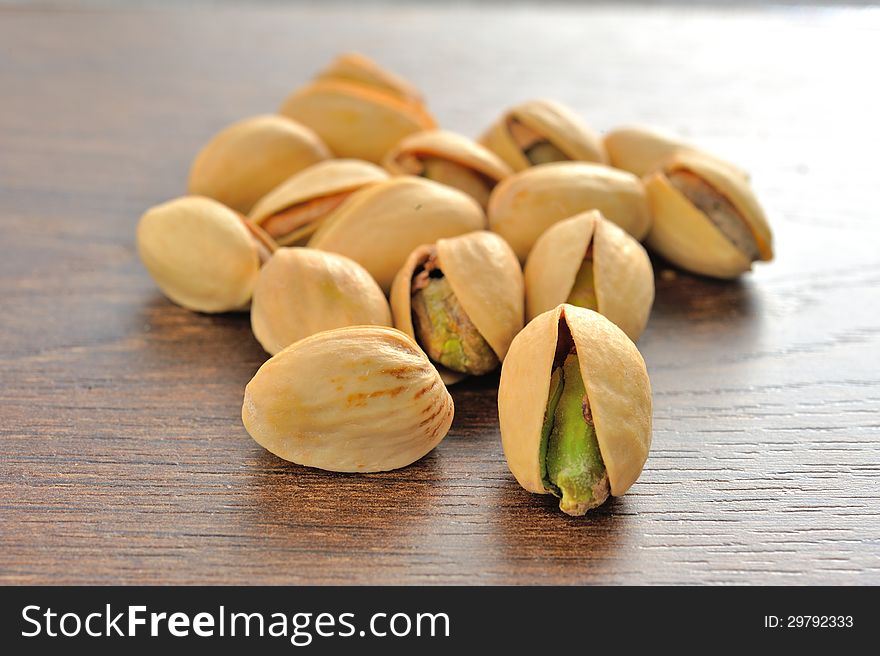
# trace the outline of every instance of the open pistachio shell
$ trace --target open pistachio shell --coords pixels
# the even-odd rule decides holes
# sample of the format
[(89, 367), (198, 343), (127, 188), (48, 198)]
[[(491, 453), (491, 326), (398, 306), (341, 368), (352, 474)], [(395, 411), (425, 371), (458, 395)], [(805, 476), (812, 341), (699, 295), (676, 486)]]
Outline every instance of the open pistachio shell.
[(732, 278), (751, 269), (752, 261), (773, 259), (771, 230), (764, 214), (747, 181), (724, 164), (692, 152), (680, 152), (667, 161), (662, 170), (648, 176), (645, 185), (654, 218), (654, 222), (646, 241), (647, 246), (678, 266), (696, 273), (721, 278)]
[(330, 214), (351, 194), (359, 189), (389, 178), (385, 170), (374, 164), (362, 160), (348, 159), (335, 159), (316, 164), (290, 177), (257, 202), (250, 214), (251, 221), (264, 229), (281, 245), (299, 245), (307, 242), (323, 220)]
[(188, 189), (191, 194), (211, 197), (242, 213), (247, 213), (256, 201), (291, 175), (331, 156), (329, 149), (312, 130), (290, 119), (274, 114), (249, 118), (232, 124), (215, 135), (199, 152), (192, 164), (189, 176)]
[(534, 156), (530, 160), (527, 144), (533, 143), (543, 147), (544, 143), (553, 153), (550, 159), (606, 163), (607, 159), (600, 137), (590, 128), (570, 109), (558, 103), (547, 100), (533, 100), (521, 104), (509, 110), (481, 137), (480, 142), (503, 160), (515, 171), (520, 171), (542, 162)]
[(383, 161), (383, 166), (394, 175), (407, 174), (421, 176), (455, 187), (475, 198), (485, 210), (491, 192), (499, 182), (513, 173), (509, 166), (493, 153), (475, 142), (457, 133), (440, 130), (431, 130), (413, 134), (405, 138), (387, 153)]
[[(460, 236), (439, 240), (432, 246), (422, 245), (412, 252), (394, 279), (390, 299), (395, 326), (416, 340), (412, 314), (413, 273), (434, 254), (437, 268), (447, 280), (458, 302), (472, 324), (494, 353), (498, 361), (503, 361), (513, 338), (523, 327), (524, 295), (522, 271), (514, 254), (505, 241), (497, 235), (486, 231), (478, 231)], [(462, 379), (467, 374), (452, 370), (435, 363), (445, 382), (450, 384)]]
[(597, 209), (609, 220), (615, 223), (637, 239), (642, 239), (650, 227), (651, 219), (644, 188), (640, 180), (632, 174), (599, 164), (576, 162), (544, 164), (522, 171), (502, 181), (491, 194), (488, 213), (490, 228), (505, 238), (522, 262), (542, 232), (558, 221), (591, 209)]
[(561, 221), (551, 227), (539, 237), (530, 253), (525, 267), (526, 311), (527, 321), (569, 300), (581, 266), (590, 266), (590, 261), (585, 262), (585, 254), (590, 253), (595, 297), (598, 305), (594, 309), (617, 325), (634, 341), (640, 336), (647, 322), (654, 299), (654, 277), (650, 260), (644, 248), (636, 240), (612, 223), (604, 219), (600, 212), (592, 210)]
[(176, 199), (151, 208), (141, 218), (137, 227), (137, 248), (144, 265), (164, 294), (172, 301), (191, 310), (210, 313), (245, 309), (249, 303), (261, 264), (261, 251), (266, 252), (265, 246), (257, 241), (241, 216), (221, 203), (205, 197), (189, 196)]
[(545, 484), (546, 467), (542, 459), (547, 446), (542, 444), (542, 432), (548, 405), (552, 371), (560, 364), (558, 347), (564, 354), (572, 343), (576, 352), (602, 460), (606, 469), (612, 495), (619, 496), (625, 493), (638, 478), (646, 461), (651, 443), (652, 403), (650, 383), (643, 359), (632, 341), (616, 326), (598, 313), (569, 305), (561, 305), (534, 318), (514, 339), (502, 367), (498, 397), (499, 419), (503, 449), (510, 470), (521, 486), (531, 492), (541, 494), (552, 492)]
[(251, 323), (254, 335), (266, 351), (273, 355), (294, 342), (321, 331), (353, 325), (391, 325), (391, 315), (388, 303), (382, 291), (370, 275), (359, 264), (341, 255), (305, 248), (280, 248), (260, 271), (254, 290), (251, 308)]
[(395, 96), (403, 100), (418, 103), (422, 102), (422, 94), (406, 80), (382, 67), (372, 60), (359, 53), (344, 53), (336, 58), (332, 63), (317, 76), (317, 80), (338, 80), (351, 82), (372, 87)]
[(294, 119), (313, 129), (337, 156), (363, 159), (376, 163), (380, 162), (388, 150), (408, 134), (436, 127), (436, 122), (422, 105), (408, 102), (374, 87), (351, 82), (331, 79), (315, 81), (296, 91), (285, 100), (280, 110), (281, 114)]
[(421, 178), (402, 176), (374, 184), (357, 192), (324, 221), (309, 243), (309, 247), (343, 254), (361, 264), (377, 281), (384, 291), (389, 290), (394, 277), (413, 249), (422, 244), (430, 244), (443, 237), (450, 237), (485, 228), (485, 216), (478, 204), (470, 197), (456, 189)]
[(242, 411), (243, 425), (256, 442), (277, 456), (302, 465), (338, 472), (370, 472), (385, 471), (407, 466), (430, 452), (447, 434), (453, 419), (453, 401), (435, 369), (414, 342), (403, 333), (391, 328), (372, 326), (357, 326), (320, 332), (293, 344), (264, 363), (246, 387)]

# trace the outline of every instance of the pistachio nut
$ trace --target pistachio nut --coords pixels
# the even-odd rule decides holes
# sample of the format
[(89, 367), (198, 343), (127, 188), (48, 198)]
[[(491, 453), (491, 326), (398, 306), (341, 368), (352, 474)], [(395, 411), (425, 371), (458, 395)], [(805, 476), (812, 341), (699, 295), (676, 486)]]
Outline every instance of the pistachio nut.
[(422, 244), (432, 243), (441, 238), (453, 236), (485, 228), (485, 216), (478, 204), (470, 197), (455, 189), (426, 179), (409, 176), (399, 176), (372, 185), (353, 194), (350, 199), (324, 220), (309, 242), (309, 247), (343, 254), (364, 266), (386, 292), (390, 289), (394, 277), (413, 249)]
[(427, 454), (444, 438), (452, 423), (453, 401), (435, 369), (415, 343), (403, 333), (392, 328), (373, 326), (355, 326), (321, 332), (296, 342), (264, 363), (246, 387), (242, 411), (244, 426), (257, 443), (279, 457), (303, 465), (337, 472), (370, 472), (385, 471), (407, 466)]
[(493, 153), (475, 142), (457, 133), (440, 130), (432, 130), (416, 133), (406, 137), (387, 153), (382, 164), (392, 174), (407, 174), (425, 177), (456, 188), (472, 196), (486, 210), (490, 193), (499, 182), (513, 173), (509, 166)]
[(530, 253), (524, 270), (527, 320), (565, 303), (597, 311), (617, 325), (634, 341), (640, 336), (647, 322), (654, 297), (654, 279), (652, 265), (644, 248), (626, 232), (607, 220), (595, 209), (556, 223), (539, 237)]
[(416, 103), (423, 102), (422, 94), (406, 80), (380, 66), (374, 61), (359, 53), (344, 53), (336, 58), (327, 68), (320, 72), (316, 79), (321, 80), (335, 80), (351, 82), (375, 88), (404, 100)]
[(395, 326), (414, 338), (436, 366), (447, 384), (456, 382), (467, 375), (481, 375), (494, 370), (505, 357), (511, 341), (523, 326), (523, 279), (519, 263), (511, 249), (501, 237), (486, 231), (477, 231), (415, 248), (395, 277), (390, 296)]
[(255, 285), (251, 307), (251, 323), (254, 335), (267, 352), (274, 355), (295, 341), (324, 330), (356, 325), (391, 325), (391, 315), (388, 303), (382, 291), (370, 275), (359, 264), (341, 255), (305, 248), (279, 248), (260, 272)]
[(604, 217), (618, 225), (637, 239), (642, 239), (650, 228), (651, 218), (644, 188), (641, 181), (632, 174), (599, 164), (576, 162), (545, 164), (520, 172), (502, 181), (495, 189), (490, 198), (488, 213), (490, 228), (505, 238), (523, 262), (539, 235), (550, 226), (558, 221), (590, 209), (599, 209)]
[(652, 404), (650, 383), (643, 359), (632, 341), (617, 327), (597, 312), (564, 304), (537, 316), (515, 337), (502, 367), (498, 397), (499, 419), (503, 450), (510, 470), (521, 486), (534, 493), (559, 496), (561, 511), (571, 515), (581, 515), (603, 503), (609, 494), (620, 497), (638, 479), (647, 458), (651, 442)]
[(141, 218), (137, 227), (137, 248), (144, 265), (164, 294), (172, 301), (191, 310), (212, 313), (247, 309), (261, 264), (275, 247), (271, 239), (233, 210), (212, 199), (188, 195), (151, 208)]
[(357, 190), (389, 178), (385, 170), (374, 164), (362, 160), (348, 159), (334, 159), (316, 164), (292, 176), (270, 192), (256, 203), (248, 217), (253, 223), (260, 226), (281, 245), (303, 245), (313, 235), (323, 220)]
[(659, 170), (664, 162), (680, 151), (691, 152), (698, 152), (705, 157), (715, 159), (718, 163), (728, 167), (748, 181), (748, 174), (732, 164), (723, 161), (687, 143), (676, 136), (667, 132), (652, 128), (633, 126), (617, 128), (605, 135), (603, 142), (612, 166), (628, 171), (640, 177)]
[(213, 198), (242, 213), (247, 213), (256, 201), (293, 174), (316, 163), (331, 157), (329, 149), (312, 130), (290, 119), (275, 115), (264, 115), (241, 120), (220, 131), (203, 147), (194, 160), (189, 173), (188, 193)]
[(533, 100), (521, 104), (509, 110), (481, 137), (480, 142), (503, 160), (515, 171), (520, 171), (536, 165), (559, 161), (580, 161), (604, 163), (608, 160), (601, 141), (597, 134), (589, 127), (570, 109), (556, 102), (545, 100)]
[(312, 128), (338, 157), (357, 158), (379, 163), (387, 152), (404, 137), (412, 133), (436, 127), (436, 122), (422, 104), (401, 99), (376, 87), (338, 79), (319, 79), (292, 93), (283, 103), (279, 112)]
[(757, 260), (770, 261), (773, 255), (771, 230), (763, 211), (747, 181), (725, 165), (697, 153), (679, 152), (666, 162), (662, 170), (649, 175), (645, 180), (645, 186), (654, 218), (654, 222), (646, 241), (647, 246), (676, 265), (695, 273), (720, 278), (732, 278), (751, 269), (752, 262)]

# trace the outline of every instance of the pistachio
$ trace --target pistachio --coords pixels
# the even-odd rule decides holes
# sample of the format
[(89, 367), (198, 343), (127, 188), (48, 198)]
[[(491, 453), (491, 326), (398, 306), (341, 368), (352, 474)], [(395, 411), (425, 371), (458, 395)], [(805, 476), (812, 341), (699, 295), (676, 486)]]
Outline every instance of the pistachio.
[(449, 131), (433, 130), (416, 133), (406, 137), (387, 153), (382, 164), (391, 174), (407, 174), (425, 177), (456, 188), (472, 196), (486, 210), (491, 190), (503, 179), (512, 174), (511, 168), (493, 153), (482, 146), (461, 135)]
[(642, 239), (650, 227), (651, 219), (644, 188), (640, 180), (631, 174), (599, 164), (576, 162), (547, 164), (522, 171), (500, 182), (491, 195), (488, 212), (490, 228), (505, 238), (521, 261), (525, 259), (540, 234), (556, 222), (587, 210), (598, 209), (609, 220), (617, 224), (637, 239)]
[(211, 197), (242, 213), (247, 213), (256, 201), (292, 174), (332, 156), (327, 147), (311, 129), (282, 116), (264, 115), (238, 121), (219, 132), (204, 146), (193, 161), (189, 175), (188, 190), (190, 194)]
[(596, 312), (564, 304), (536, 317), (516, 336), (503, 363), (498, 396), (499, 419), (503, 450), (511, 472), (522, 487), (533, 493), (558, 495), (562, 512), (578, 516), (604, 502), (609, 493), (615, 497), (624, 494), (639, 477), (650, 450), (652, 401), (650, 383), (643, 359), (630, 339), (616, 326)]
[(390, 289), (393, 278), (413, 249), (422, 244), (484, 228), (485, 216), (477, 203), (467, 195), (455, 189), (422, 178), (400, 176), (368, 186), (355, 193), (323, 222), (309, 242), (309, 247), (343, 254), (359, 263), (373, 276), (384, 290)]
[(137, 229), (137, 248), (144, 265), (164, 294), (172, 301), (191, 310), (211, 313), (247, 309), (261, 263), (275, 247), (272, 241), (233, 210), (216, 201), (204, 197), (190, 196), (176, 199), (151, 208), (140, 219)]
[(374, 61), (359, 53), (346, 53), (339, 56), (325, 69), (317, 76), (317, 80), (336, 80), (350, 82), (372, 87), (397, 97), (402, 100), (417, 103), (423, 102), (421, 93), (408, 82), (397, 75), (381, 67)]
[(382, 291), (365, 269), (352, 260), (341, 255), (303, 248), (279, 248), (260, 272), (254, 290), (251, 311), (251, 323), (254, 335), (266, 351), (273, 355), (298, 340), (324, 330), (355, 325), (391, 325), (391, 315), (388, 303)]
[(399, 331), (387, 327), (357, 326), (324, 331), (296, 342), (264, 363), (246, 387), (242, 409), (242, 423), (255, 441), (275, 455), (298, 464), (337, 472), (370, 472), (385, 471), (407, 466), (427, 454), (444, 438), (452, 423), (453, 403), (436, 370), (412, 340)]
[(511, 341), (523, 324), (523, 284), (521, 270), (514, 254), (504, 240), (490, 232), (478, 231), (456, 237), (437, 240), (436, 244), (420, 246), (411, 253), (395, 278), (391, 291), (391, 305), (395, 326), (414, 338), (437, 366), (445, 382), (453, 384), (467, 375), (482, 375), (496, 368), (504, 358)]
[(572, 110), (558, 103), (547, 100), (536, 100), (523, 103), (509, 110), (481, 137), (480, 142), (503, 160), (516, 172), (536, 165), (560, 161), (581, 161), (605, 163), (607, 159), (601, 140)]
[(645, 185), (655, 222), (646, 240), (648, 247), (680, 267), (699, 274), (721, 278), (732, 278), (751, 269), (752, 261), (773, 259), (772, 234), (764, 214), (747, 181), (739, 173), (722, 163), (694, 152), (679, 152), (664, 164), (663, 169), (648, 176)]
[(644, 248), (634, 239), (594, 209), (556, 223), (539, 237), (530, 253), (525, 267), (526, 315), (528, 320), (565, 302), (599, 312), (618, 326), (634, 341), (640, 336), (647, 322), (654, 297), (654, 277), (650, 260)]
[(387, 173), (377, 165), (360, 160), (348, 159), (336, 159), (316, 164), (292, 176), (270, 192), (256, 203), (250, 214), (251, 221), (260, 226), (281, 245), (304, 245), (325, 219), (354, 192), (377, 182), (389, 179)]

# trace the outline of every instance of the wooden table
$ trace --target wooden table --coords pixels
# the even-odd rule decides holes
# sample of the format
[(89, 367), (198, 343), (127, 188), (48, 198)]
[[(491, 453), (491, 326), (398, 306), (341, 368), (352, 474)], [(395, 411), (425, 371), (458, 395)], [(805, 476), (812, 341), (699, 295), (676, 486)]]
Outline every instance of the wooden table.
[[(122, 11), (0, 9), (0, 563), (2, 583), (254, 583), (523, 584), (565, 583), (880, 584), (880, 417), (880, 219), (878, 99), (869, 71), (880, 56), (880, 16), (873, 11), (599, 8), (508, 6), (369, 8), (334, 6)], [(626, 496), (579, 520), (560, 515), (552, 498), (528, 495), (513, 481), (502, 458), (495, 407), (497, 376), (457, 385), (454, 429), (434, 453), (402, 471), (356, 477), (309, 470), (277, 459), (252, 442), (238, 419), (243, 387), (266, 357), (251, 335), (247, 315), (205, 316), (182, 310), (162, 298), (136, 258), (134, 227), (143, 209), (182, 192), (191, 156), (212, 133), (239, 117), (269, 111), (340, 50), (365, 51), (423, 88), (443, 125), (475, 136), (507, 105), (534, 96), (551, 96), (572, 105), (599, 129), (638, 121), (673, 129), (749, 168), (777, 232), (778, 259), (735, 282), (716, 282), (683, 274), (658, 276), (657, 300), (648, 330), (640, 342), (656, 390), (654, 446), (642, 478)]]

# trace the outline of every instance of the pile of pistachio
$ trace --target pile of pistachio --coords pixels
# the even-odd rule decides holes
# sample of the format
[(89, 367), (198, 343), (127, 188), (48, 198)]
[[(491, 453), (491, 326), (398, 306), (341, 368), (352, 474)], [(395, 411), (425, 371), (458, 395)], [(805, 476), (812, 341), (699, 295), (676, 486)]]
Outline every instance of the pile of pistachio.
[(644, 361), (634, 344), (646, 325), (654, 297), (653, 266), (640, 242), (678, 267), (702, 275), (731, 279), (772, 256), (771, 231), (743, 171), (660, 131), (641, 128), (616, 129), (601, 138), (565, 106), (545, 100), (527, 101), (505, 112), (477, 141), (438, 128), (418, 90), (361, 55), (344, 55), (284, 101), (278, 113), (241, 120), (217, 133), (196, 156), (191, 168), (187, 195), (147, 210), (137, 228), (138, 251), (146, 267), (168, 299), (193, 311), (211, 313), (249, 309), (254, 336), (270, 355), (243, 392), (242, 421), (253, 439), (277, 456), (302, 465), (340, 472), (377, 472), (407, 466), (431, 451), (448, 434), (454, 406), (446, 385), (502, 367), (497, 401), (503, 450), (512, 474), (527, 491), (558, 496), (562, 511), (577, 516), (626, 491), (640, 475), (651, 444), (652, 396)]

